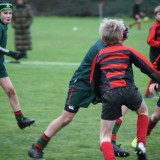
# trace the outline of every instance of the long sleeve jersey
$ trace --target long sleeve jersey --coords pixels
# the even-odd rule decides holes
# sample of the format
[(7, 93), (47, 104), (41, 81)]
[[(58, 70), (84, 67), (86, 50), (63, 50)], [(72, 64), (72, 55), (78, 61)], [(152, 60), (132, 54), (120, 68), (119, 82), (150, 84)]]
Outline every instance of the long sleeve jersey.
[(134, 77), (132, 65), (133, 64), (140, 69), (143, 73), (147, 74), (150, 78), (154, 80), (160, 84), (160, 76), (159, 72), (155, 69), (154, 69), (152, 64), (149, 62), (147, 58), (136, 50), (130, 47), (124, 45), (118, 44), (113, 44), (115, 45), (111, 45), (106, 48), (101, 50), (98, 54), (94, 60), (92, 64), (92, 69), (90, 77), (90, 81), (92, 85), (94, 91), (98, 89), (101, 83), (101, 85), (102, 91), (116, 88), (120, 87), (131, 86), (135, 86), (134, 81)]
[(4, 61), (4, 55), (9, 55), (9, 51), (10, 50), (6, 49), (7, 41), (7, 34), (8, 26), (6, 25), (1, 21), (0, 22), (0, 65), (2, 65)]
[(151, 27), (149, 32), (147, 41), (150, 46), (152, 47), (156, 47), (156, 48), (160, 47), (160, 22), (156, 21)]
[(150, 46), (150, 55), (153, 54), (155, 58), (156, 59), (160, 54), (160, 21), (159, 23), (158, 21), (154, 23), (151, 27), (148, 35), (147, 42)]
[(70, 81), (70, 82), (69, 86), (82, 90), (88, 91), (92, 91), (92, 89), (90, 83), (90, 76), (92, 63), (94, 59), (101, 49), (105, 48), (106, 46), (104, 42), (103, 43), (102, 39), (99, 39), (95, 44), (91, 46), (91, 47), (88, 51), (81, 63), (80, 65), (73, 75)]
[[(7, 40), (7, 28), (8, 30), (7, 25), (3, 24), (0, 20), (0, 47), (6, 48)], [(0, 50), (0, 70), (4, 70), (5, 68), (3, 62), (4, 64), (4, 52)]]

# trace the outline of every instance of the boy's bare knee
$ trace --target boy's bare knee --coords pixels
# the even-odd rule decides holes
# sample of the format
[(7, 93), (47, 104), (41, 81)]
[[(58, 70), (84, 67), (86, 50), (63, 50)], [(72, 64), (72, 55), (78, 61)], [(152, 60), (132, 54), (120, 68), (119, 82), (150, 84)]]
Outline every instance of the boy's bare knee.
[(8, 88), (6, 92), (9, 97), (16, 94), (14, 88)]

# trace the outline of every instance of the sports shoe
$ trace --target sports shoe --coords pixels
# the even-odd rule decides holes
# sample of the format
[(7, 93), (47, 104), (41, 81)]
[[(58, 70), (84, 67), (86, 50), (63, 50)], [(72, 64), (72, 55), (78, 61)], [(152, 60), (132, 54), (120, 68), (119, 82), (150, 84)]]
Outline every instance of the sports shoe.
[(35, 124), (35, 120), (29, 119), (25, 117), (24, 117), (18, 122), (17, 123), (20, 129), (24, 129), (24, 128), (29, 126), (33, 124), (34, 122)]
[(129, 152), (126, 151), (121, 148), (120, 149), (120, 145), (115, 145), (117, 144), (112, 143), (114, 149), (114, 153), (116, 157), (128, 157), (130, 155)]
[(137, 137), (135, 137), (132, 142), (131, 145), (133, 148), (136, 148), (137, 144)]
[(28, 155), (35, 160), (46, 160), (43, 158), (43, 154), (42, 150), (39, 149), (34, 146), (34, 143), (32, 146), (28, 151)]
[(137, 154), (138, 158), (138, 160), (147, 160), (146, 151), (146, 149), (143, 143), (142, 142), (138, 142), (136, 147), (135, 152)]
[[(136, 148), (137, 144), (137, 137), (135, 137), (132, 142), (131, 145), (133, 148)], [(153, 132), (150, 132), (147, 136), (147, 137), (153, 134), (151, 133)]]

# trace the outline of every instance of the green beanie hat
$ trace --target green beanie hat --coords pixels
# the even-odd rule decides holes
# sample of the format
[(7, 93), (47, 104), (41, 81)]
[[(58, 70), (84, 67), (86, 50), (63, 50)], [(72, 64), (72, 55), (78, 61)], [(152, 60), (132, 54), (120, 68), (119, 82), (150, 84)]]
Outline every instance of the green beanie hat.
[(13, 9), (13, 5), (10, 3), (5, 1), (1, 1), (3, 2), (0, 2), (0, 12), (2, 12), (4, 10), (12, 10)]

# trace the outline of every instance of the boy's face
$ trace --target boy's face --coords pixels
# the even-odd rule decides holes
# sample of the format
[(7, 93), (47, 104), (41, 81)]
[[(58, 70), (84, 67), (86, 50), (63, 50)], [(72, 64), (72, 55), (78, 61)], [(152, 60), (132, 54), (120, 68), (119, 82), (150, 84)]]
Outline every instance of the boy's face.
[(155, 14), (155, 19), (160, 22), (160, 12), (157, 12), (156, 16)]
[(0, 13), (1, 21), (5, 24), (9, 24), (11, 22), (12, 18), (12, 10), (4, 10)]

